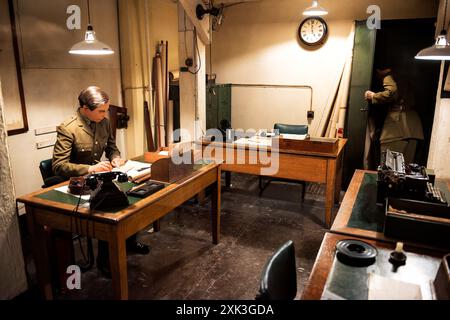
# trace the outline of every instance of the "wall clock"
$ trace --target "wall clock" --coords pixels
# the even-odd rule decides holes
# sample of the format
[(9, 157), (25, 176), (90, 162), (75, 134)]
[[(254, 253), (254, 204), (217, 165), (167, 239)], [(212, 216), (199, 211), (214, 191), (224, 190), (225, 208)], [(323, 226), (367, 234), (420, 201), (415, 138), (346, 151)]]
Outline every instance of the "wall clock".
[(314, 46), (322, 44), (326, 40), (328, 29), (326, 22), (322, 18), (318, 17), (309, 17), (302, 21), (299, 27), (298, 31), (298, 35), (301, 41), (306, 45), (310, 46)]

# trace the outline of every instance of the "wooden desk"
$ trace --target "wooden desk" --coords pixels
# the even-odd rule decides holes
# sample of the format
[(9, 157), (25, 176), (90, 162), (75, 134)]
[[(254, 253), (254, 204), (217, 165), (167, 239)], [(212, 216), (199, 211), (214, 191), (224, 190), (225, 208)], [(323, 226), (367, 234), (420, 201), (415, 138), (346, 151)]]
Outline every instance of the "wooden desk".
[(376, 171), (360, 170), (356, 170), (349, 185), (334, 221), (334, 222), (331, 228), (332, 232), (351, 235), (373, 239), (382, 240), (387, 240), (382, 231), (378, 227), (378, 230), (370, 230), (361, 228), (351, 227), (348, 226), (358, 193), (360, 189), (363, 179), (365, 173), (371, 173), (376, 174)]
[[(331, 232), (335, 233), (351, 235), (364, 238), (393, 242), (401, 241), (414, 246), (446, 251), (445, 249), (441, 249), (421, 243), (392, 238), (385, 236), (383, 232), (384, 220), (384, 207), (380, 207), (376, 208), (376, 185), (370, 186), (371, 190), (360, 190), (362, 186), (365, 173), (372, 174), (376, 174), (376, 171), (362, 170), (356, 170), (353, 176), (337, 214), (331, 229)], [(372, 203), (370, 207), (360, 208), (367, 211), (374, 210), (372, 220), (365, 227), (363, 222), (359, 223), (359, 227), (356, 220), (352, 219), (352, 215), (358, 195), (360, 191), (372, 194), (370, 195)], [(439, 179), (438, 180), (447, 185), (447, 187), (450, 191), (450, 181)]]
[[(265, 147), (268, 155), (272, 157), (279, 156), (279, 169), (272, 177), (326, 184), (325, 209), (325, 225), (327, 229), (331, 226), (332, 218), (332, 210), (333, 204), (338, 202), (341, 188), (343, 153), (347, 139), (339, 139), (339, 144), (336, 152), (332, 153), (275, 149), (271, 150), (271, 147)], [(207, 145), (217, 149), (211, 156), (216, 156), (217, 150), (222, 153), (220, 159), (224, 160), (222, 167), (222, 171), (233, 172), (257, 175), (261, 175), (261, 169), (270, 166), (259, 162), (253, 163), (249, 160), (253, 151), (254, 154), (258, 149), (252, 146), (226, 143), (216, 142), (202, 142), (203, 151)], [(238, 152), (245, 152), (243, 163), (236, 163), (235, 159), (238, 159)], [(227, 159), (227, 154), (233, 154), (232, 160)], [(202, 154), (204, 157), (209, 155)]]
[(209, 186), (213, 185), (211, 213), (212, 233), (212, 241), (215, 245), (219, 242), (220, 230), (220, 165), (214, 164), (207, 164), (189, 176), (169, 185), (156, 193), (133, 204), (123, 210), (113, 213), (102, 213), (95, 211), (90, 218), (88, 209), (79, 207), (78, 214), (74, 214), (74, 205), (44, 199), (36, 197), (68, 182), (20, 197), (17, 201), (25, 203), (26, 209), (28, 226), (31, 234), (39, 287), (44, 298), (53, 299), (49, 270), (49, 259), (44, 238), (44, 225), (56, 229), (72, 232), (74, 223), (78, 222), (81, 226), (80, 234), (107, 241), (109, 245), (110, 262), (114, 295), (119, 299), (128, 299), (126, 239), (162, 217)]
[[(335, 247), (337, 242), (344, 239), (356, 239), (364, 241), (374, 246), (378, 249), (382, 249), (395, 250), (395, 244), (380, 241), (363, 239), (351, 236), (330, 233), (326, 233), (322, 243), (311, 273), (307, 284), (302, 294), (301, 300), (317, 300), (321, 299), (326, 283), (328, 276), (330, 273), (335, 254)], [(401, 278), (402, 281), (407, 281), (412, 276), (417, 275), (418, 269), (427, 280), (434, 280), (437, 271), (437, 267), (444, 254), (439, 252), (420, 249), (406, 245), (404, 248), (407, 255), (411, 253), (422, 255), (436, 267), (429, 270), (423, 265), (413, 265), (412, 271), (400, 273), (397, 278)], [(405, 268), (409, 266), (407, 262), (412, 262), (407, 260), (406, 265), (399, 268)], [(349, 279), (349, 283), (351, 283), (351, 279)]]

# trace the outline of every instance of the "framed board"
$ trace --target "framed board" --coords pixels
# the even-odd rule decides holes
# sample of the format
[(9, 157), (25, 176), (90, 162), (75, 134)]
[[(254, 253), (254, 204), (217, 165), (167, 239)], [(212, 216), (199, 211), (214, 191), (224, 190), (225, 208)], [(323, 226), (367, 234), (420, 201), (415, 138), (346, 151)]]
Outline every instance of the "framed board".
[(4, 103), (5, 117), (8, 135), (20, 134), (28, 131), (28, 125), (21, 70), (18, 42), (16, 30), (16, 23), (13, 0), (0, 0), (0, 76)]

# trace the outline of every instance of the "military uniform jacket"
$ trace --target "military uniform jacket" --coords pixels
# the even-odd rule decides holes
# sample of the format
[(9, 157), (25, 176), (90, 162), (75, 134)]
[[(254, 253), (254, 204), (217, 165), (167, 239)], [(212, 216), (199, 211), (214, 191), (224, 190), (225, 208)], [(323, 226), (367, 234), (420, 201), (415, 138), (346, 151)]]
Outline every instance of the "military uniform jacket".
[(384, 91), (375, 93), (372, 99), (372, 103), (377, 104), (389, 104), (389, 110), (384, 122), (382, 132), (380, 138), (380, 143), (385, 143), (407, 139), (413, 139), (424, 140), (422, 124), (420, 119), (416, 111), (410, 109), (410, 107), (405, 99), (399, 97), (397, 84), (391, 75), (387, 75), (383, 80)]
[(90, 166), (98, 162), (101, 158), (104, 152), (110, 161), (116, 157), (120, 157), (120, 153), (116, 145), (115, 140), (112, 134), (109, 120), (106, 118), (99, 123), (95, 123), (83, 116), (78, 109), (77, 113), (57, 127), (57, 140), (54, 147), (52, 167), (54, 174), (68, 178), (74, 176), (81, 176), (87, 174)]

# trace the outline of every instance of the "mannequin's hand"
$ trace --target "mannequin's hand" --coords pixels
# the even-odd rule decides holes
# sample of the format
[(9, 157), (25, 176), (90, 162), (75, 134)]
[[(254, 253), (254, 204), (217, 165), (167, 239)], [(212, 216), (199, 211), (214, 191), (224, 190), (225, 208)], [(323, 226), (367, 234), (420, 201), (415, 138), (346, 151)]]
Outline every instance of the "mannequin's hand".
[(112, 167), (110, 163), (111, 162), (103, 161), (89, 167), (88, 172), (91, 173), (104, 172), (108, 172), (112, 170)]
[(124, 165), (126, 161), (126, 160), (119, 158), (121, 157), (118, 157), (114, 158), (111, 162), (112, 166), (115, 167), (120, 167)]
[(373, 97), (375, 93), (371, 91), (366, 91), (365, 94), (365, 99), (369, 101), (372, 100)]

